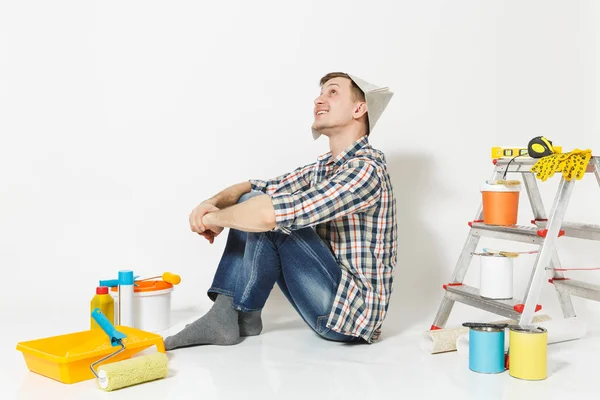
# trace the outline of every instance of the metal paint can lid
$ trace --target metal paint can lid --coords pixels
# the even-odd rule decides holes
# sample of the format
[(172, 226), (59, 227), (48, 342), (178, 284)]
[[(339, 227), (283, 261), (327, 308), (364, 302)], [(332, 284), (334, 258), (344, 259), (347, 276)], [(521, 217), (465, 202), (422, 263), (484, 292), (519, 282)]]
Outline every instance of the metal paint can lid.
[(548, 330), (547, 329), (543, 327), (533, 326), (526, 326), (512, 325), (508, 327), (511, 331), (528, 334), (540, 334), (544, 333)]
[(503, 332), (508, 325), (509, 324), (495, 323), (484, 323), (470, 322), (466, 322), (462, 324), (462, 325), (471, 329), (471, 330), (483, 332)]
[(496, 327), (488, 326), (486, 327), (471, 327), (470, 329), (481, 332), (492, 332), (490, 333), (497, 332), (503, 332), (504, 330), (504, 329)]

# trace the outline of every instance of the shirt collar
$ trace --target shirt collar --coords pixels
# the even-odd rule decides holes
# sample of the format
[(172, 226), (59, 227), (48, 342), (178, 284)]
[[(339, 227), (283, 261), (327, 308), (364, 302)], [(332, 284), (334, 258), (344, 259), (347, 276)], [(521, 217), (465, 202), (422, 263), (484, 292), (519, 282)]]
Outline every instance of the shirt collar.
[(361, 149), (369, 145), (368, 136), (364, 135), (344, 149), (335, 159), (332, 159), (331, 151), (324, 154), (318, 157), (318, 161), (319, 161), (325, 164), (333, 163), (337, 165), (341, 165), (346, 161), (351, 158)]

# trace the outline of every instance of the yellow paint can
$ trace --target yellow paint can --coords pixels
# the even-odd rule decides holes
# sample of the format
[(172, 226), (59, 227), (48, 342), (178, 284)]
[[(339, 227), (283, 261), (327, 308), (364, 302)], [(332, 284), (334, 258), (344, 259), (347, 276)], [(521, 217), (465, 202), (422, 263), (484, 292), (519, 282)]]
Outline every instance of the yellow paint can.
[(527, 380), (542, 380), (547, 378), (547, 330), (541, 327), (521, 326), (510, 326), (509, 331), (509, 349), (508, 356), (509, 372), (510, 376), (520, 379)]

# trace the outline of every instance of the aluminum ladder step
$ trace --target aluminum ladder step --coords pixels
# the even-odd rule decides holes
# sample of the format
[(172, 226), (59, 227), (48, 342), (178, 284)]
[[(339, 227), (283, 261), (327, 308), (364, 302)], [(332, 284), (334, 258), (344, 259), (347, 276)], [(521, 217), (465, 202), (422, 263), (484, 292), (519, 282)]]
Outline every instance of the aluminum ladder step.
[[(564, 237), (570, 237), (591, 240), (600, 241), (600, 225), (592, 224), (574, 223), (566, 222), (562, 224), (561, 228), (564, 232)], [(541, 229), (545, 229), (547, 224), (547, 220), (534, 220), (531, 222), (535, 224)]]
[[(519, 320), (524, 305), (521, 301), (516, 299), (502, 300), (494, 300), (481, 297), (478, 289), (470, 286), (459, 283), (450, 283), (443, 286), (446, 291), (446, 298), (499, 315), (512, 319)], [(537, 304), (535, 312), (541, 310), (541, 306)]]
[(596, 301), (600, 301), (600, 285), (593, 284), (581, 281), (576, 280), (572, 280), (567, 278), (568, 279), (549, 279), (550, 283), (552, 283), (556, 286), (557, 290), (563, 291), (575, 296), (592, 300)]
[[(532, 244), (541, 245), (546, 237), (547, 230), (538, 228), (536, 225), (528, 226), (521, 225), (509, 226), (505, 226), (487, 225), (479, 221), (476, 221), (468, 223), (471, 227), (471, 233), (477, 236), (493, 238), (520, 242)], [(561, 230), (559, 236), (563, 235), (565, 231)]]

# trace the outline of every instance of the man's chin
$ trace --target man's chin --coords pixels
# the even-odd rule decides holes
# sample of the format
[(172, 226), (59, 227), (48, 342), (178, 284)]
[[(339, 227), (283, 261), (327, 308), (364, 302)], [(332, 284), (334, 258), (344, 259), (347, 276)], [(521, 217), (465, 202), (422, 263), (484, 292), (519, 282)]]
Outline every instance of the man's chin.
[(322, 135), (327, 136), (329, 135), (329, 131), (328, 127), (324, 126), (314, 125), (313, 124), (312, 129)]

